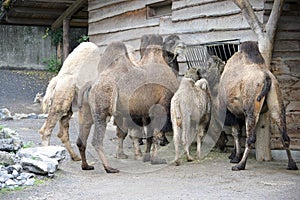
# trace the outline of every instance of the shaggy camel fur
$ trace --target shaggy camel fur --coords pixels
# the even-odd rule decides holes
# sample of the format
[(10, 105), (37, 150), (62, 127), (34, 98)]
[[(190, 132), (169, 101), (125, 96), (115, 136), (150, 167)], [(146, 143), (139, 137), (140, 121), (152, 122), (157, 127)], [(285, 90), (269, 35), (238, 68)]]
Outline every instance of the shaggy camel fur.
[[(148, 138), (147, 142), (146, 155), (150, 154), (151, 143), (154, 145), (152, 155), (150, 159), (152, 163), (163, 163), (164, 161), (157, 158), (156, 152), (157, 148), (157, 140), (161, 136), (160, 131), (164, 126), (169, 114), (170, 102), (172, 97), (178, 86), (178, 83), (174, 74), (162, 57), (162, 51), (160, 46), (150, 46), (144, 51), (145, 55), (140, 63), (144, 64), (140, 66), (135, 66), (131, 61), (128, 56), (127, 50), (124, 44), (120, 42), (114, 42), (107, 47), (103, 55), (104, 57), (109, 56), (112, 60), (111, 64), (99, 75), (97, 80), (93, 83), (91, 89), (81, 93), (87, 98), (89, 103), (82, 105), (83, 110), (90, 113), (92, 117), (88, 119), (82, 117), (80, 124), (80, 134), (77, 142), (82, 158), (82, 169), (94, 169), (94, 167), (89, 165), (86, 161), (85, 153), (87, 140), (92, 123), (95, 122), (95, 129), (92, 144), (95, 148), (103, 164), (105, 170), (109, 173), (115, 173), (119, 170), (110, 167), (103, 150), (103, 140), (107, 124), (107, 118), (114, 116), (115, 124), (123, 131), (129, 130), (129, 134), (133, 140), (136, 158), (141, 157), (141, 151), (138, 144), (138, 139), (140, 136), (141, 125), (146, 125), (147, 129)], [(149, 124), (144, 124), (147, 118)]]
[(57, 135), (65, 146), (73, 160), (79, 160), (81, 159), (72, 149), (69, 138), (69, 121), (72, 115), (72, 106), (76, 105), (77, 95), (80, 88), (88, 81), (96, 79), (97, 75), (97, 69), (100, 58), (99, 48), (94, 44), (90, 42), (84, 42), (74, 49), (72, 53), (66, 59), (58, 75), (53, 78), (48, 85), (45, 96), (43, 98), (43, 111), (48, 113), (48, 117), (39, 132), (41, 136), (43, 145), (49, 145), (52, 132), (58, 120), (59, 122), (59, 131)]
[(203, 78), (199, 80), (195, 83), (194, 79), (183, 77), (180, 84), (179, 88), (172, 98), (171, 103), (171, 116), (173, 128), (173, 137), (175, 148), (175, 161), (176, 165), (180, 165), (179, 147), (181, 142), (184, 146), (184, 151), (187, 157), (187, 161), (193, 161), (194, 159), (190, 154), (189, 149), (192, 142), (195, 137), (197, 138), (197, 156), (200, 160), (201, 148), (201, 140), (205, 133), (208, 126), (210, 120), (211, 108), (211, 102), (209, 89), (207, 80)]
[[(162, 45), (163, 51), (163, 56), (166, 63), (177, 63), (177, 67), (178, 66), (177, 59), (176, 60), (178, 52), (184, 45), (180, 40), (179, 36), (174, 35), (168, 36), (162, 43), (162, 38), (154, 34), (147, 34), (149, 35), (144, 35), (141, 37), (141, 41), (140, 48), (141, 59), (137, 66), (141, 66), (145, 65), (143, 58), (144, 57), (147, 46), (152, 45)], [(122, 130), (117, 127), (118, 145), (116, 157), (119, 158), (127, 158), (128, 156), (124, 153), (123, 146), (123, 142), (126, 136), (127, 136), (127, 132), (122, 132)], [(169, 143), (164, 133), (172, 129), (171, 125), (170, 123), (168, 128), (168, 124), (167, 124), (163, 131), (162, 140), (160, 140), (160, 145), (163, 146), (167, 145)], [(147, 125), (148, 122), (149, 124), (149, 119), (145, 118), (140, 122), (140, 126)], [(142, 139), (141, 137), (139, 140), (139, 144), (143, 144)], [(173, 69), (173, 73), (174, 72), (174, 66), (173, 66), (169, 64), (169, 66)], [(143, 130), (142, 128), (140, 132), (144, 131)], [(177, 68), (177, 72), (178, 74), (178, 70)], [(148, 139), (151, 140), (151, 138)], [(181, 46), (176, 46), (179, 45)], [(149, 62), (150, 63), (153, 61)], [(147, 160), (149, 159), (144, 159)]]
[(245, 168), (248, 155), (256, 140), (256, 135), (255, 130), (260, 114), (265, 103), (270, 113), (270, 117), (273, 118), (281, 133), (283, 146), (286, 150), (288, 158), (288, 169), (298, 169), (297, 166), (292, 157), (289, 148), (290, 140), (286, 132), (286, 124), (285, 109), (282, 98), (282, 95), (279, 88), (279, 84), (274, 75), (267, 68), (255, 42), (243, 42), (240, 47), (240, 52), (235, 53), (228, 61), (225, 67), (219, 83), (219, 104), (220, 108), (226, 108), (227, 112), (226, 118), (230, 117), (232, 119), (233, 133), (236, 150), (236, 156), (240, 155), (240, 143), (238, 135), (240, 128), (238, 124), (238, 119), (243, 120), (246, 127), (246, 147), (242, 158), (236, 158), (235, 160), (240, 161), (236, 166), (232, 167), (232, 170), (244, 170)]

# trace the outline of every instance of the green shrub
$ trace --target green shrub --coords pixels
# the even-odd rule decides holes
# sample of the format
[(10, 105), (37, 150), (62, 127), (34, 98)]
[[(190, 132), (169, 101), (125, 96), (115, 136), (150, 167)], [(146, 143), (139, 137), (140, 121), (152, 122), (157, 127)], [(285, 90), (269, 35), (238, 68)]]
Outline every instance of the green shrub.
[(47, 64), (47, 69), (48, 71), (58, 73), (62, 65), (61, 61), (60, 60), (55, 58), (55, 56), (51, 56), (53, 57), (43, 59), (43, 63)]

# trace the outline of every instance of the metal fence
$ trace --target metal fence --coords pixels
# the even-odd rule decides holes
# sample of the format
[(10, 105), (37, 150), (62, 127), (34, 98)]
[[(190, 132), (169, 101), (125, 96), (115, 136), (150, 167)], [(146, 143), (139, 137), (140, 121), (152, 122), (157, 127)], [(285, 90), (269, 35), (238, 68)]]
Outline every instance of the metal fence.
[(205, 66), (206, 62), (209, 58), (209, 57), (213, 55), (217, 56), (226, 62), (234, 53), (238, 51), (240, 43), (240, 40), (229, 40), (225, 41), (222, 41), (206, 43), (199, 44), (187, 45), (186, 53), (185, 57), (187, 62), (188, 68), (193, 67), (198, 67)]

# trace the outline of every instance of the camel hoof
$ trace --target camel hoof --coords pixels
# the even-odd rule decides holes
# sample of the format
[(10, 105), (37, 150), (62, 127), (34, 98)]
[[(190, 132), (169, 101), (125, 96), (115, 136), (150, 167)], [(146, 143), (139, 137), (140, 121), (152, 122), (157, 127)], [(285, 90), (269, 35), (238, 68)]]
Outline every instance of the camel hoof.
[(153, 158), (151, 159), (151, 163), (152, 165), (161, 164), (167, 164), (167, 161), (165, 159)]
[(165, 136), (161, 142), (160, 140), (160, 146), (165, 146), (169, 144), (169, 142)]
[(74, 161), (81, 161), (81, 157), (77, 155), (73, 156), (70, 158)]
[(105, 171), (108, 173), (119, 173), (119, 170), (115, 169), (111, 167), (104, 167)]
[(179, 160), (178, 160), (176, 161), (175, 162), (175, 166), (180, 166), (180, 164), (181, 164)]
[(143, 157), (143, 162), (149, 162), (151, 158), (150, 153), (145, 153)]
[(291, 170), (298, 170), (298, 168), (296, 164), (297, 163), (293, 161), (288, 163), (288, 168), (286, 169)]
[(245, 166), (241, 165), (237, 165), (232, 167), (232, 171), (236, 171), (245, 170)]
[(82, 170), (94, 170), (94, 166), (88, 165), (84, 166), (82, 166)]
[(129, 156), (124, 153), (117, 153), (116, 156), (117, 159), (127, 159), (128, 157)]
[(236, 157), (235, 157), (229, 161), (231, 162), (229, 163), (239, 163), (241, 159), (242, 158)]
[(188, 157), (187, 160), (187, 162), (191, 162), (195, 160), (194, 159), (193, 157)]

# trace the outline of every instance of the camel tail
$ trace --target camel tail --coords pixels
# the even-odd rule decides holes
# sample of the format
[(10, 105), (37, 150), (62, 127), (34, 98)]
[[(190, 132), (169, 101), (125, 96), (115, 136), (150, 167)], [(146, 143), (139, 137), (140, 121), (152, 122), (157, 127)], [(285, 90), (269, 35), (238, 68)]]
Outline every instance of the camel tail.
[(49, 83), (47, 87), (46, 92), (41, 103), (42, 105), (42, 109), (43, 113), (47, 113), (49, 109), (50, 105), (51, 107), (52, 100), (55, 90), (57, 83), (57, 77), (53, 77)]
[(264, 97), (267, 95), (270, 90), (272, 82), (270, 77), (267, 75), (265, 77), (264, 85), (261, 92), (257, 98), (257, 101), (259, 101)]
[(176, 101), (175, 102), (175, 106), (174, 106), (176, 118), (176, 123), (178, 127), (181, 127), (182, 125), (182, 117), (180, 108), (180, 104)]
[(83, 87), (79, 90), (77, 104), (78, 104), (78, 108), (81, 109), (83, 102), (84, 96), (88, 93), (92, 86), (92, 84), (89, 80), (89, 82), (85, 83)]

